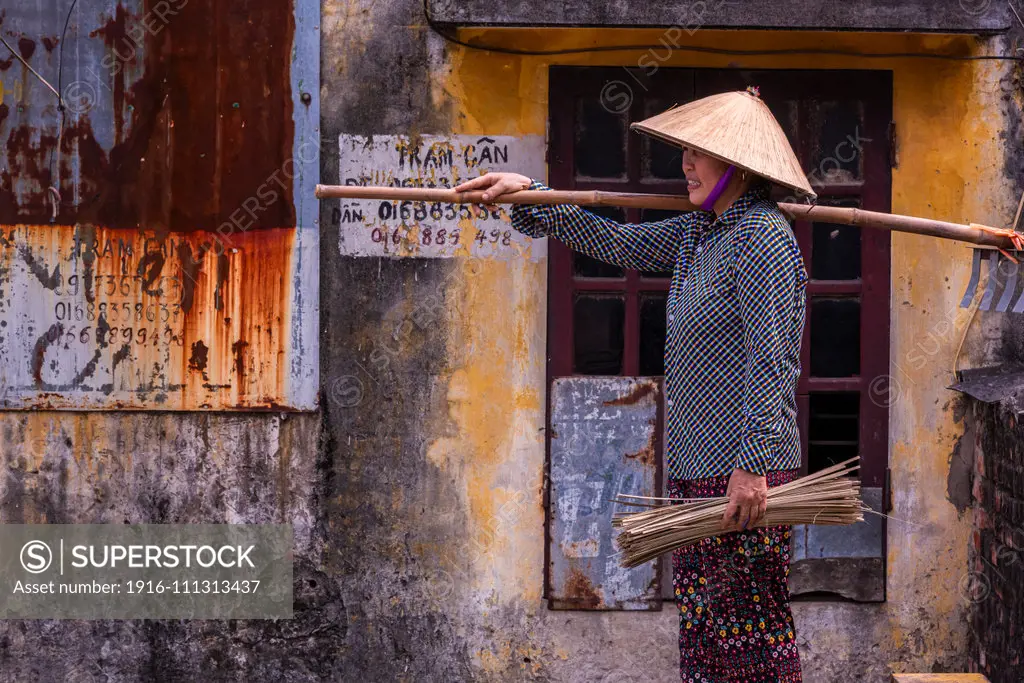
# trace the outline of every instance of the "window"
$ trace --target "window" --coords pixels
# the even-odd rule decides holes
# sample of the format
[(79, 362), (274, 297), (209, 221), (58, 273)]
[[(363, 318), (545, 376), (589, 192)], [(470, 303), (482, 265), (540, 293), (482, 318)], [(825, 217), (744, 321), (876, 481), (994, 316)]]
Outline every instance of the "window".
[[(890, 211), (889, 128), (892, 86), (890, 72), (659, 69), (653, 79), (624, 68), (552, 67), (550, 77), (550, 183), (559, 189), (685, 193), (680, 151), (629, 130), (629, 124), (681, 103), (718, 92), (758, 85), (765, 100), (783, 126), (823, 204)], [(797, 395), (805, 475), (860, 453), (864, 500), (881, 511), (887, 464), (888, 411), (871, 385), (888, 372), (890, 237), (885, 231), (798, 220), (792, 225), (808, 269), (807, 314)], [(665, 304), (671, 274), (624, 270), (593, 260), (552, 239), (549, 244), (548, 376), (553, 397), (571, 377), (578, 395), (587, 382), (606, 382), (608, 377), (624, 377), (623, 391), (637, 392), (633, 381), (664, 374)], [(884, 526), (877, 516), (839, 534), (822, 526), (795, 529), (791, 588), (794, 594), (828, 592), (867, 601), (884, 599)], [(581, 496), (578, 484), (565, 483), (591, 461), (579, 450), (570, 468), (549, 467), (549, 569), (567, 559), (557, 531), (567, 510), (563, 498)], [(611, 474), (608, 452), (602, 451), (601, 468), (607, 474), (593, 485), (607, 488), (613, 482), (654, 482), (660, 496), (663, 457), (660, 434), (646, 473), (638, 480)], [(588, 564), (570, 558), (596, 595), (623, 581), (610, 573), (601, 554)], [(545, 588), (553, 606), (613, 609), (612, 600), (566, 601), (567, 591), (548, 571)], [(665, 218), (670, 212), (604, 208), (596, 212), (619, 221), (640, 222)], [(615, 80), (630, 87), (631, 99), (601, 99)], [(624, 608), (652, 609), (650, 601), (624, 600)], [(650, 415), (661, 419), (660, 390)], [(565, 415), (551, 413), (550, 424), (565, 425)], [(664, 585), (662, 595), (671, 596), (671, 585)], [(631, 454), (623, 447), (621, 462)]]

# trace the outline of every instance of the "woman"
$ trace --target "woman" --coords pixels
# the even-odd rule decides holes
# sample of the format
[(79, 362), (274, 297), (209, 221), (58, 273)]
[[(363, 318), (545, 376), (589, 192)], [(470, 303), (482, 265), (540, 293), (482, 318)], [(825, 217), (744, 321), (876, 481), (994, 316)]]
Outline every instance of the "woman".
[[(652, 224), (619, 224), (573, 206), (515, 205), (511, 225), (530, 237), (553, 236), (576, 250), (620, 267), (653, 271), (674, 270), (667, 306), (666, 377), (666, 450), (669, 495), (679, 498), (729, 496), (722, 535), (674, 553), (674, 589), (680, 612), (680, 675), (685, 683), (798, 683), (802, 676), (789, 603), (789, 527), (754, 527), (765, 514), (767, 490), (797, 477), (801, 461), (795, 399), (805, 308), (806, 271), (789, 223), (768, 195), (772, 181), (811, 197), (815, 196), (784, 134), (755, 88), (700, 99), (631, 126), (683, 148), (682, 166), (691, 202), (702, 209)], [(457, 186), (457, 191), (484, 190), (485, 202), (521, 189), (549, 189), (515, 173), (490, 173)]]

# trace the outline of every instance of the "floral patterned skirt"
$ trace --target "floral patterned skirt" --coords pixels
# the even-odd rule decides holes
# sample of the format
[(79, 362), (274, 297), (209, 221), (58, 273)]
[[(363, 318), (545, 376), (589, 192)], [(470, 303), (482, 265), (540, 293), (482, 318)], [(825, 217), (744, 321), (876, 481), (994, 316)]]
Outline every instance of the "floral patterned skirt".
[[(680, 611), (680, 672), (682, 683), (802, 683), (801, 670), (789, 600), (788, 578), (789, 570), (790, 526), (774, 526), (724, 534), (673, 552), (674, 594)], [(691, 480), (668, 479), (669, 496), (679, 498), (725, 496), (729, 475)], [(768, 487), (780, 485), (797, 478), (799, 470), (769, 471), (767, 478)]]

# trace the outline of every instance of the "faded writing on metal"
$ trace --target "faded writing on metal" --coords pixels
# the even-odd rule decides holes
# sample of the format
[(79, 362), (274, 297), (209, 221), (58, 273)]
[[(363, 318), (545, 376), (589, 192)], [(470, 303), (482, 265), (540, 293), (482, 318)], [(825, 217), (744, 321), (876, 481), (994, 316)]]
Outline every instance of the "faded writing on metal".
[[(533, 241), (512, 230), (508, 205), (489, 208), (485, 206), (434, 202), (366, 200), (343, 200), (332, 210), (332, 222), (340, 227), (340, 253), (349, 255), (398, 257), (405, 256), (437, 257), (466, 256), (505, 258), (517, 257), (538, 258), (545, 254), (543, 241)], [(342, 135), (340, 139), (340, 184), (432, 188), (450, 188), (466, 180), (490, 171), (513, 171), (537, 178), (544, 176), (544, 145), (541, 136), (480, 136), (470, 135), (376, 136)]]

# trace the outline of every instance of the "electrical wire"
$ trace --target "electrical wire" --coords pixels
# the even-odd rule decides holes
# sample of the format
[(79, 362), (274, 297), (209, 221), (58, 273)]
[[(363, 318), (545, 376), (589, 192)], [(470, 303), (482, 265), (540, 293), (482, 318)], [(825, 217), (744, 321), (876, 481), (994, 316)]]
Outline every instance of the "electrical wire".
[[(684, 52), (739, 56), (823, 55), (889, 59), (902, 58), (917, 58), (956, 61), (1024, 61), (1024, 56), (986, 55), (954, 55), (938, 53), (910, 52), (875, 53), (852, 50), (805, 48), (796, 48), (765, 50), (746, 50), (697, 46), (678, 46), (672, 45), (673, 49)], [(451, 43), (472, 49), (512, 55), (529, 56), (548, 56), (623, 51), (662, 49), (669, 47), (662, 43), (629, 45), (595, 46), (583, 48), (570, 48), (551, 50), (529, 50), (467, 42), (447, 33), (439, 22), (435, 21), (430, 14), (427, 0), (423, 0), (423, 13), (429, 27), (442, 38)]]
[[(51, 187), (54, 205), (51, 222), (55, 222), (59, 211), (59, 207), (62, 201), (59, 190), (61, 182), (58, 176), (60, 168), (60, 158), (63, 134), (66, 122), (66, 109), (62, 96), (58, 94), (58, 109), (60, 117), (57, 140), (55, 148), (51, 150), (50, 159), (50, 164)], [(58, 55), (58, 93), (62, 93), (63, 51), (67, 32), (71, 17), (78, 0), (73, 0), (66, 16), (60, 41), (60, 47)], [(57, 156), (57, 163), (55, 168), (54, 161), (55, 152)]]
[[(977, 302), (973, 302), (971, 314), (966, 323), (956, 350), (954, 355), (952, 371), (954, 377), (959, 382), (959, 362), (962, 350), (972, 324), (980, 307), (981, 298), (978, 298)], [(990, 277), (994, 277), (993, 273)]]
[(1024, 20), (1018, 12), (1013, 3), (1012, 0), (1008, 0), (1008, 5), (1015, 16), (1019, 24), (1024, 28)]
[(0, 42), (7, 47), (14, 57), (18, 59), (29, 71), (51, 91), (57, 96), (58, 100), (60, 100), (60, 93), (24, 59), (14, 47), (12, 46), (0, 35)]

